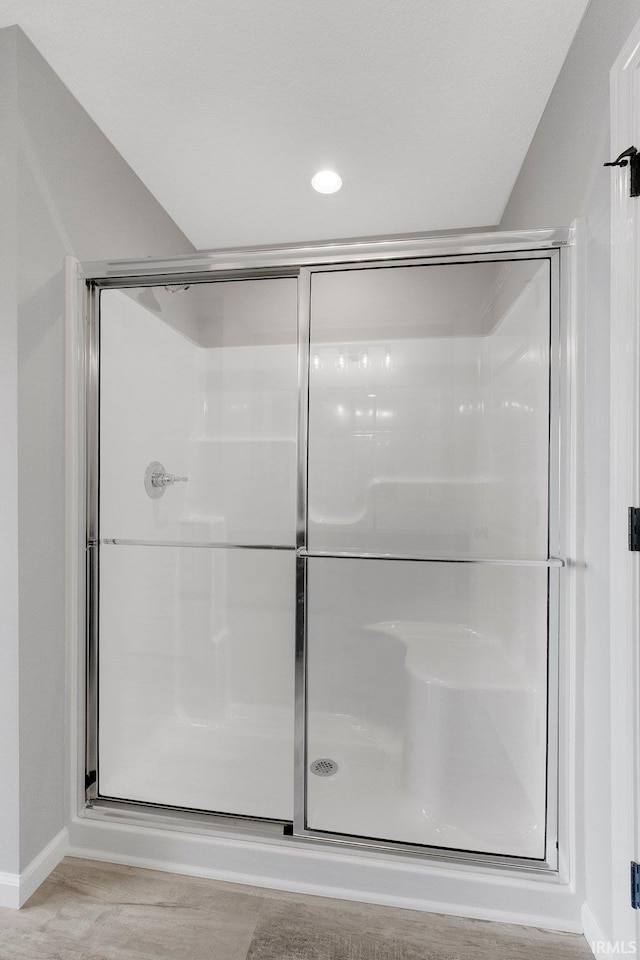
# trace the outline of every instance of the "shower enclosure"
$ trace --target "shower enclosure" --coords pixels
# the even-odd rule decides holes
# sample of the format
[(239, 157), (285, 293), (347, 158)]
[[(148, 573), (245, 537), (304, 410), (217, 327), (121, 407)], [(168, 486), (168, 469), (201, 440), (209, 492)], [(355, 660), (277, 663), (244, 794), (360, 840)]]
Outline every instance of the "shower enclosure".
[(86, 798), (91, 807), (154, 808), (246, 820), (246, 829), (267, 821), (287, 836), (553, 870), (557, 864), (557, 670), (562, 568), (560, 439), (561, 384), (560, 267), (565, 234), (541, 231), (525, 240), (490, 235), (477, 245), (408, 241), (224, 253), (177, 261), (84, 265), (87, 312), (87, 517)]

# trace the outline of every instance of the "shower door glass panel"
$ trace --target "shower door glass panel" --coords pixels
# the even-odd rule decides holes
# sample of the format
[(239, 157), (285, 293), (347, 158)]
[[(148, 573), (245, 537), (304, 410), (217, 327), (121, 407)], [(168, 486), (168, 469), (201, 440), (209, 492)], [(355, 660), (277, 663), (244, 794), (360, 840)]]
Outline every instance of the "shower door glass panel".
[(294, 635), (293, 587), (295, 567), (294, 552), (280, 551), (106, 545), (101, 552), (99, 711), (99, 794), (104, 797), (226, 813), (287, 820), (292, 818), (292, 708)]
[[(295, 546), (295, 477), (297, 389), (297, 282), (294, 278), (195, 284), (172, 293), (163, 286), (101, 292), (100, 487), (101, 534), (102, 538), (213, 542)], [(161, 462), (169, 474), (189, 477), (166, 490), (162, 498), (150, 499), (144, 487), (145, 470), (151, 462)]]
[[(105, 797), (268, 818), (290, 819), (292, 802), (295, 597), (295, 469), (297, 397), (297, 281), (293, 277), (102, 290), (100, 302), (100, 416), (98, 714), (98, 794)], [(151, 463), (161, 464), (176, 482), (157, 485), (148, 469)]]
[[(360, 559), (309, 558), (308, 562), (307, 687), (307, 828), (317, 831), (494, 854), (543, 859), (545, 850), (545, 821), (547, 569), (515, 566)], [(313, 763), (328, 758), (338, 765), (333, 775), (314, 775)]]
[[(557, 587), (558, 570), (549, 568), (551, 260), (547, 256), (326, 271), (312, 273), (309, 360), (306, 669), (306, 831), (544, 860), (546, 854), (547, 704), (549, 590)], [(335, 761), (337, 768), (313, 765), (322, 759)]]
[(550, 271), (548, 258), (370, 269), (314, 273), (312, 278), (310, 371), (308, 548), (313, 551), (385, 553), (431, 557), (545, 558), (547, 553), (549, 409)]

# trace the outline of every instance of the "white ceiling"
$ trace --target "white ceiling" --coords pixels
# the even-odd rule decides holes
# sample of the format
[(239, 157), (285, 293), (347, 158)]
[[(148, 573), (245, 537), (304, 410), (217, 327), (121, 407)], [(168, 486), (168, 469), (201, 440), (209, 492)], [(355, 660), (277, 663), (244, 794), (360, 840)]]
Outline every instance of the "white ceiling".
[[(18, 23), (129, 164), (198, 248), (452, 229), (497, 224), (588, 0), (139, 0), (0, 0), (0, 26)], [(309, 183), (312, 174), (323, 167), (335, 168), (343, 177), (343, 191), (331, 196), (316, 195)]]

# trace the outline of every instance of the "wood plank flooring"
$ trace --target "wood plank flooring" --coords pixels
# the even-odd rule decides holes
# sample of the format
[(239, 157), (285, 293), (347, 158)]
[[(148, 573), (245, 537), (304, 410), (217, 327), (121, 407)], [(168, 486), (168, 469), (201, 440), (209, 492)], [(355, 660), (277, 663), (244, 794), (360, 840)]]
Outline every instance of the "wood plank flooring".
[(20, 911), (0, 910), (0, 960), (542, 960), (588, 960), (593, 957), (583, 937), (528, 928), (286, 893), (123, 866), (66, 858)]

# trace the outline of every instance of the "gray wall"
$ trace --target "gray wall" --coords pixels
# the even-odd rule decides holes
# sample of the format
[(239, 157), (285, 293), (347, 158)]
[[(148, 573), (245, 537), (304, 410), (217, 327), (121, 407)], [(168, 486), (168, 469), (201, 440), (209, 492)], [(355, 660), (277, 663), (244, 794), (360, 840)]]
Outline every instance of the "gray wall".
[(610, 775), (609, 630), (609, 251), (611, 170), (602, 166), (609, 157), (609, 71), (640, 16), (640, 0), (592, 0), (577, 34), (537, 130), (504, 213), (501, 227), (508, 229), (567, 225), (575, 218), (584, 218), (586, 233), (585, 267), (586, 279), (584, 315), (580, 318), (585, 362), (583, 423), (584, 429), (584, 484), (581, 514), (584, 518), (584, 627), (577, 640), (583, 653), (578, 681), (583, 686), (584, 782), (585, 811), (584, 836), (586, 900), (604, 932), (612, 936), (610, 823), (611, 819)]
[(17, 288), (15, 234), (16, 222), (16, 143), (17, 116), (15, 35), (7, 31), (0, 31), (0, 182), (0, 448), (2, 459), (0, 470), (0, 872), (17, 873), (19, 866), (18, 722), (18, 476), (17, 453), (18, 436), (17, 329)]
[(609, 72), (623, 45), (640, 16), (640, 0), (591, 0), (537, 129), (505, 209), (500, 229), (516, 229), (567, 225), (573, 218), (587, 215), (587, 202), (593, 191), (607, 193), (611, 173), (599, 166), (602, 150), (608, 151), (609, 129)]
[[(10, 145), (17, 157), (17, 227), (7, 246), (17, 252), (17, 399), (19, 583), (19, 867), (21, 871), (65, 825), (65, 763), (64, 628), (64, 292), (62, 262), (67, 253), (82, 260), (171, 255), (191, 252), (193, 247), (17, 27), (0, 31), (0, 101), (4, 110), (12, 103), (17, 115), (17, 136)], [(3, 400), (16, 373), (15, 353), (4, 352), (5, 339), (16, 327), (16, 311), (2, 314), (0, 365), (10, 364), (0, 387)], [(15, 855), (1, 832), (6, 828), (9, 838), (18, 834), (15, 816), (0, 816), (0, 871), (16, 872)], [(0, 815), (7, 796), (15, 813), (15, 775), (0, 755)], [(9, 451), (16, 426), (14, 407), (1, 402), (3, 451)], [(16, 669), (0, 670), (0, 711), (16, 712), (13, 699), (5, 701), (5, 684), (10, 688)], [(1, 498), (0, 525), (16, 517), (15, 494)], [(0, 548), (3, 562), (16, 560), (12, 536)], [(8, 484), (16, 460), (8, 455), (8, 471), (0, 470), (0, 484)], [(14, 587), (3, 582), (1, 600), (10, 603)], [(12, 69), (1, 53), (6, 47), (14, 52)], [(11, 716), (9, 729), (18, 729), (17, 717)], [(15, 646), (15, 629), (8, 647)]]

